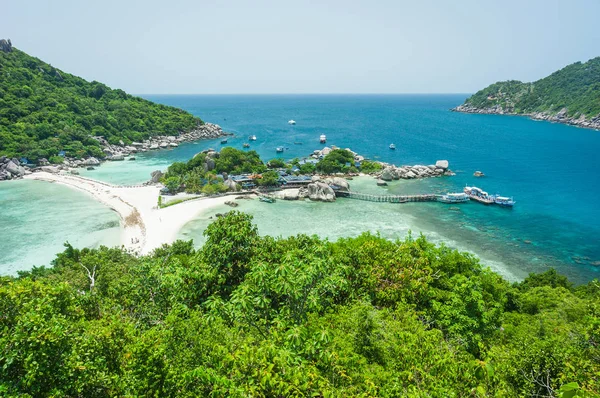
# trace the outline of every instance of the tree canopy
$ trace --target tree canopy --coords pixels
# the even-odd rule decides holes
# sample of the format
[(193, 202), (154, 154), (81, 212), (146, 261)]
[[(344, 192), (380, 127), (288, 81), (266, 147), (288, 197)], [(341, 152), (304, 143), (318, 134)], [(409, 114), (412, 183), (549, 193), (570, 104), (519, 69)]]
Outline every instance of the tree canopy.
[(525, 83), (513, 80), (495, 83), (479, 91), (464, 102), (466, 104), (479, 108), (488, 108), (499, 105), (506, 111), (520, 114), (538, 112), (545, 112), (553, 115), (566, 107), (568, 116), (577, 118), (581, 115), (588, 117), (594, 117), (600, 114), (600, 56), (583, 63), (579, 62), (570, 65), (546, 77), (532, 83)]
[(35, 268), (16, 277), (0, 277), (0, 391), (3, 396), (138, 396), (175, 397), (434, 396), (592, 396), (600, 391), (599, 369), (600, 345), (600, 286), (597, 281), (576, 288), (552, 271), (512, 285), (479, 263), (474, 256), (429, 243), (423, 236), (393, 242), (371, 233), (332, 242), (304, 235), (282, 238), (260, 237), (250, 215), (233, 211), (208, 226), (205, 246), (195, 251), (191, 242), (178, 241), (139, 258), (118, 248), (76, 249), (69, 245), (55, 259), (51, 268)]
[(141, 141), (155, 135), (173, 135), (192, 129), (203, 121), (180, 109), (153, 103), (144, 99), (132, 96), (119, 89), (112, 89), (101, 83), (94, 81), (90, 82), (59, 70), (52, 66), (17, 49), (10, 52), (0, 51), (0, 155), (15, 157), (25, 156), (31, 160), (56, 156), (63, 150), (67, 156), (79, 158), (90, 155), (104, 157), (99, 144), (92, 136), (104, 136), (112, 145), (122, 141), (126, 144), (136, 141)]

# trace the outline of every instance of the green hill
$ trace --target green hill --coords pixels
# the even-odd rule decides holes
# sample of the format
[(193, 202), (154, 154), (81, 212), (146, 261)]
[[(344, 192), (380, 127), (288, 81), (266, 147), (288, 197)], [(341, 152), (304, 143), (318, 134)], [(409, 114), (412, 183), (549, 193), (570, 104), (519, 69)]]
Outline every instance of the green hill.
[(544, 78), (532, 83), (525, 83), (513, 80), (495, 83), (478, 92), (466, 100), (464, 104), (454, 109), (458, 111), (476, 113), (521, 114), (530, 115), (536, 118), (581, 125), (585, 127), (600, 127), (600, 57), (596, 57), (585, 63), (578, 62), (570, 65)]
[(15, 157), (25, 156), (32, 160), (54, 156), (64, 150), (69, 157), (80, 158), (88, 155), (104, 157), (100, 144), (91, 136), (104, 136), (111, 144), (116, 144), (121, 140), (127, 144), (157, 135), (175, 135), (182, 131), (189, 131), (203, 121), (180, 109), (153, 103), (144, 99), (130, 95), (119, 89), (112, 89), (101, 83), (94, 81), (90, 82), (62, 71), (13, 47), (9, 42), (2, 40), (0, 44), (0, 155)]

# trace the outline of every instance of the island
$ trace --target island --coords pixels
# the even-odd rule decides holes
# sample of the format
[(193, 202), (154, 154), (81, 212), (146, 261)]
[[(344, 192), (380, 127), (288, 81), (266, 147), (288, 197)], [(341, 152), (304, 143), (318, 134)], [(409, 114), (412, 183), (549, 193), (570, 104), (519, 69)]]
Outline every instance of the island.
[(453, 111), (469, 113), (511, 115), (524, 115), (536, 120), (542, 120), (573, 125), (586, 128), (600, 129), (600, 56), (583, 63), (579, 62), (567, 66), (542, 79), (529, 83), (513, 80), (495, 83), (479, 91), (470, 97), (462, 104), (452, 109)]

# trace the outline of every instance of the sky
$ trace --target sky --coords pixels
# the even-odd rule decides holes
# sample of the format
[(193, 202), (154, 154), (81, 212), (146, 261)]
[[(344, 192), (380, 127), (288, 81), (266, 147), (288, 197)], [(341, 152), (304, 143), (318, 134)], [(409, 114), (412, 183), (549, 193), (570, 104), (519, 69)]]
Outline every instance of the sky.
[(511, 0), (495, 1), (473, 0), (444, 1), (438, 0), (131, 0), (5, 0), (0, 15), (0, 38), (10, 38), (14, 46), (64, 71), (136, 94), (341, 93), (472, 93), (496, 81), (511, 79), (534, 81), (576, 61), (584, 61), (600, 55), (600, 0)]

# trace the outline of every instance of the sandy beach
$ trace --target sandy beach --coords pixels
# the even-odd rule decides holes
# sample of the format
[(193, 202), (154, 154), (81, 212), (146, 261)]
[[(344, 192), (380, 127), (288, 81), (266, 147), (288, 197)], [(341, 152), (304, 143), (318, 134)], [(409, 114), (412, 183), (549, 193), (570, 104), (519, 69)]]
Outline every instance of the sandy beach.
[(67, 174), (54, 174), (43, 172), (36, 172), (23, 178), (60, 184), (86, 193), (113, 210), (119, 215), (121, 224), (121, 243), (127, 249), (139, 254), (146, 254), (166, 243), (172, 243), (176, 238), (178, 231), (188, 222), (204, 211), (216, 206), (224, 204), (231, 197), (202, 198), (188, 201), (158, 210), (157, 203), (160, 188), (156, 186), (144, 186), (122, 187), (83, 177)]

